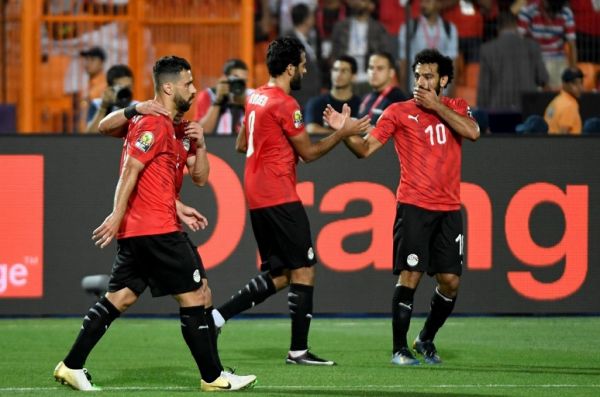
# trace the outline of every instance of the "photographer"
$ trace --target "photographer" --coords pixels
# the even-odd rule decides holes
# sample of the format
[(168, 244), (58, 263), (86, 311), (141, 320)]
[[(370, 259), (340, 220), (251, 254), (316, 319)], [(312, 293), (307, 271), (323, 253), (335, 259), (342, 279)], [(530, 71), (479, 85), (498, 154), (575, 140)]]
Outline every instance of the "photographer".
[(125, 65), (120, 64), (110, 67), (107, 72), (106, 77), (108, 86), (104, 91), (101, 98), (92, 99), (88, 112), (86, 133), (99, 133), (98, 127), (100, 120), (113, 111), (135, 104), (138, 101), (133, 101), (132, 84), (133, 86), (133, 75), (131, 69)]
[(199, 93), (196, 103), (196, 119), (204, 129), (205, 134), (231, 135), (235, 135), (239, 132), (244, 116), (244, 109), (246, 97), (253, 91), (245, 86), (248, 76), (248, 69), (246, 64), (242, 60), (236, 59), (230, 59), (225, 64), (223, 69), (224, 75), (219, 81), (216, 87), (208, 88)]

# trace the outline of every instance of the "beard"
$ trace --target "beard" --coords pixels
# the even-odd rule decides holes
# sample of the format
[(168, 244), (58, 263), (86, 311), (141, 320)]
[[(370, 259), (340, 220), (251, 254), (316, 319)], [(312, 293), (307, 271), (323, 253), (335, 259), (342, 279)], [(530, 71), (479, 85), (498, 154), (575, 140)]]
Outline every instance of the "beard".
[(290, 86), (291, 90), (296, 91), (301, 89), (302, 77), (300, 74), (301, 73), (296, 73), (293, 77), (290, 82)]
[[(439, 96), (442, 90), (442, 87), (440, 83), (438, 82), (437, 86), (434, 89), (435, 92), (437, 96)], [(418, 87), (424, 89), (426, 88), (423, 87)]]
[(187, 112), (190, 109), (192, 101), (194, 97), (193, 95), (187, 100), (182, 97), (181, 95), (177, 94), (175, 94), (174, 101), (178, 112), (183, 113)]

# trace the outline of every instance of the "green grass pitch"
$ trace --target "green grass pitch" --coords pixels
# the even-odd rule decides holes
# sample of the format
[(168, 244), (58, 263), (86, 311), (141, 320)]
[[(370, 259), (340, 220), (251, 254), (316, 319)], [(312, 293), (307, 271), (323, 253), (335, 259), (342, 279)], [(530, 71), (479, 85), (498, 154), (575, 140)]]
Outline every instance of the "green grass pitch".
[[(249, 396), (408, 396), (412, 397), (439, 396), (544, 396), (600, 396), (600, 317), (451, 317), (435, 341), (444, 363), (438, 366), (396, 367), (391, 365), (391, 323), (389, 319), (347, 318), (315, 318), (311, 326), (310, 345), (315, 353), (338, 361), (338, 366), (317, 368), (286, 365), (284, 360), (289, 342), (289, 321), (285, 319), (243, 319), (229, 321), (218, 340), (224, 365), (235, 367), (240, 374), (252, 373), (258, 375), (258, 383), (253, 389), (237, 393)], [(181, 336), (178, 318), (146, 319), (124, 317), (116, 321), (91, 355), (86, 365), (97, 384), (105, 389), (97, 395), (126, 396), (180, 396), (200, 393), (198, 372)], [(0, 319), (0, 395), (33, 396), (72, 396), (78, 394), (52, 379), (52, 369), (66, 354), (80, 327), (81, 319)], [(423, 323), (423, 318), (414, 318), (409, 335), (411, 342)]]

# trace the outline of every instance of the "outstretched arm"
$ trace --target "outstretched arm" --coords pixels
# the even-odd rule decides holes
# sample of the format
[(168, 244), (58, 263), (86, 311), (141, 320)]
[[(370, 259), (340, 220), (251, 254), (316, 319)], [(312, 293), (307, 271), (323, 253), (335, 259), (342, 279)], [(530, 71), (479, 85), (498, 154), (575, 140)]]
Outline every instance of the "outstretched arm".
[(305, 162), (310, 162), (315, 160), (327, 153), (344, 138), (359, 134), (366, 130), (369, 126), (370, 121), (368, 116), (358, 119), (352, 119), (350, 116), (350, 107), (345, 103), (343, 109), (339, 122), (329, 125), (336, 130), (326, 137), (318, 141), (313, 143), (306, 132), (301, 133), (289, 138), (296, 151)]
[[(124, 137), (127, 133), (127, 123), (129, 119), (125, 115), (125, 109), (120, 109), (110, 113), (101, 120), (98, 126), (98, 130), (101, 134), (116, 137)], [(164, 115), (169, 116), (170, 114), (166, 108), (161, 104), (154, 100), (147, 100), (147, 101), (136, 103), (135, 108), (138, 114), (147, 115)]]
[[(357, 136), (348, 136), (344, 139), (344, 143), (355, 156), (359, 158), (366, 158), (383, 146), (377, 139), (369, 135), (365, 137)], [(334, 128), (339, 127), (343, 121), (345, 116), (341, 113), (337, 112), (331, 105), (327, 105), (327, 107), (323, 113), (323, 116), (327, 123)], [(369, 128), (370, 131), (373, 128)]]

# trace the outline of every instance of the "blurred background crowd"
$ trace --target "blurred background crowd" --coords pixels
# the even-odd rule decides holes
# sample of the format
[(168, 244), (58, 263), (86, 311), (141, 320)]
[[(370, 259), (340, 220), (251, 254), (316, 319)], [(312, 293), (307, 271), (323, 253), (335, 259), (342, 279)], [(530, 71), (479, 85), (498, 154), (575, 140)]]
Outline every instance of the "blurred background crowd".
[(245, 96), (269, 80), (264, 58), (269, 41), (281, 35), (295, 35), (306, 47), (307, 71), (300, 90), (293, 93), (303, 110), (308, 132), (315, 134), (329, 132), (320, 115), (328, 102), (337, 108), (348, 102), (354, 116), (370, 115), (374, 125), (387, 105), (412, 97), (412, 58), (423, 48), (437, 48), (455, 61), (455, 79), (444, 95), (466, 98), (483, 133), (579, 134), (600, 132), (600, 0), (171, 0), (0, 0), (0, 133), (95, 133), (99, 120), (109, 112), (152, 96), (151, 67), (156, 57), (173, 54), (190, 59), (199, 93), (187, 117), (201, 122), (207, 134), (230, 135), (237, 133), (244, 113)]

